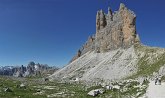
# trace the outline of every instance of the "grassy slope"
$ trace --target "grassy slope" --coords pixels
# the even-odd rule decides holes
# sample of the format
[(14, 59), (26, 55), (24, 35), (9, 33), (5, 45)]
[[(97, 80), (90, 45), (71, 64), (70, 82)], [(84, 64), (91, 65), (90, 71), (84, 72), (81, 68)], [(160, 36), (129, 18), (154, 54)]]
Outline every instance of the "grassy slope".
[[(138, 46), (135, 46), (136, 53), (139, 57), (139, 60), (137, 66), (138, 70), (137, 74), (136, 74), (131, 77), (135, 78), (139, 76), (149, 76), (153, 74), (153, 72), (158, 72), (161, 66), (163, 66), (165, 63), (165, 52), (162, 52), (163, 51), (165, 50), (165, 49), (158, 48), (154, 48), (140, 45), (136, 45)], [(151, 54), (155, 54), (154, 53), (159, 55), (156, 57), (153, 55)], [(140, 55), (141, 53), (145, 53), (144, 54), (141, 58)], [(157, 53), (161, 51), (162, 53)]]

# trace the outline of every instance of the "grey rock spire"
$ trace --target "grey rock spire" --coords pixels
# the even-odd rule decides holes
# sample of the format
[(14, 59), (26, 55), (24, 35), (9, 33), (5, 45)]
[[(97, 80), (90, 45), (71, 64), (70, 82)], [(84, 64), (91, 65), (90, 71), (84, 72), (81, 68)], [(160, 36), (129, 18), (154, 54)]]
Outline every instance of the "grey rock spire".
[(128, 48), (135, 44), (140, 44), (140, 39), (136, 32), (136, 16), (133, 11), (130, 10), (126, 8), (126, 6), (122, 3), (121, 3), (118, 11), (115, 11), (114, 14), (110, 8), (108, 8), (108, 14), (106, 14), (102, 11), (104, 10), (97, 11), (96, 20), (96, 32), (95, 36), (91, 37), (88, 38), (88, 40), (78, 52), (72, 61), (78, 58), (89, 51), (102, 52), (106, 52), (120, 48)]

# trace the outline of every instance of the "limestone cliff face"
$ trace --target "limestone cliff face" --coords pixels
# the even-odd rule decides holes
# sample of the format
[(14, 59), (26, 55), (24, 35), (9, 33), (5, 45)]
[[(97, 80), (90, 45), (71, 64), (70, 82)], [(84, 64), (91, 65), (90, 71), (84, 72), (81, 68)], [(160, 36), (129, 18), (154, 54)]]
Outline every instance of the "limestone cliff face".
[(110, 8), (108, 8), (108, 14), (106, 14), (101, 10), (97, 12), (96, 19), (96, 34), (88, 38), (88, 41), (82, 47), (78, 52), (77, 55), (71, 60), (73, 61), (89, 51), (94, 51), (100, 53), (106, 52), (120, 48), (128, 48), (134, 44), (139, 43), (140, 43), (140, 41), (139, 37), (136, 32), (136, 16), (133, 11), (129, 10), (124, 4), (120, 4), (120, 7), (118, 11), (115, 11), (114, 14)]
[(63, 68), (59, 70), (49, 77), (51, 81), (52, 80), (61, 80), (68, 81), (73, 80), (77, 78), (83, 83), (84, 82), (88, 84), (88, 83), (92, 82), (97, 83), (95, 82), (100, 83), (119, 80), (128, 78), (132, 76), (136, 78), (141, 77), (151, 76), (155, 77), (157, 75), (155, 73), (161, 74), (162, 76), (165, 75), (164, 69), (165, 63), (165, 49), (150, 47), (140, 44), (140, 40), (139, 37), (136, 32), (136, 16), (133, 12), (126, 8), (124, 4), (121, 4), (119, 10), (114, 12), (109, 8), (108, 13), (106, 14), (101, 10), (97, 12), (96, 19), (96, 34), (92, 36), (89, 37), (87, 41), (82, 47), (82, 48), (78, 50), (77, 55), (73, 58), (71, 62)]

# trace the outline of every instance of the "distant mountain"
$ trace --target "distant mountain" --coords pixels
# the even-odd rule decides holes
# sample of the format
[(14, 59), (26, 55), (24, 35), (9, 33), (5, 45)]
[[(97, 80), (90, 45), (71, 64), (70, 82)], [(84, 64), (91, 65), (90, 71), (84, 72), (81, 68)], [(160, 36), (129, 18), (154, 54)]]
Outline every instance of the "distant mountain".
[(58, 70), (58, 68), (56, 67), (51, 67), (46, 64), (38, 64), (40, 63), (35, 64), (34, 62), (31, 62), (27, 65), (29, 66), (22, 66), (24, 65), (20, 66), (6, 66), (2, 67), (1, 65), (0, 70), (0, 75), (12, 76), (19, 77), (23, 77), (38, 76), (47, 76)]
[(1, 65), (0, 70), (0, 75), (9, 75), (9, 76), (13, 75), (14, 71), (13, 68), (15, 67), (11, 66), (6, 66), (2, 67)]
[(54, 73), (54, 74), (50, 76), (50, 79), (55, 80), (72, 80), (78, 78), (83, 81), (108, 81), (119, 80), (129, 78), (147, 77), (151, 77), (156, 75), (158, 74), (165, 75), (165, 49), (158, 48), (145, 46), (141, 44), (140, 39), (136, 31), (136, 17), (135, 13), (127, 8), (124, 4), (120, 4), (119, 10), (114, 12), (109, 8), (108, 10), (108, 14), (106, 14), (101, 10), (97, 12), (96, 19), (96, 34), (92, 36), (89, 37), (87, 42), (80, 48), (69, 64), (63, 68)]

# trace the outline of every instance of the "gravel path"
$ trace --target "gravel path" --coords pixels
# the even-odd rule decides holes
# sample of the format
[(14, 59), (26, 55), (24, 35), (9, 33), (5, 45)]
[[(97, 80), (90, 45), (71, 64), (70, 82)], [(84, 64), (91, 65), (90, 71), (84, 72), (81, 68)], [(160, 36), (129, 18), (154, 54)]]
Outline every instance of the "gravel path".
[(165, 98), (165, 83), (164, 82), (160, 85), (155, 85), (154, 81), (151, 81), (149, 84), (149, 86), (147, 90), (146, 96), (148, 97), (146, 98)]

